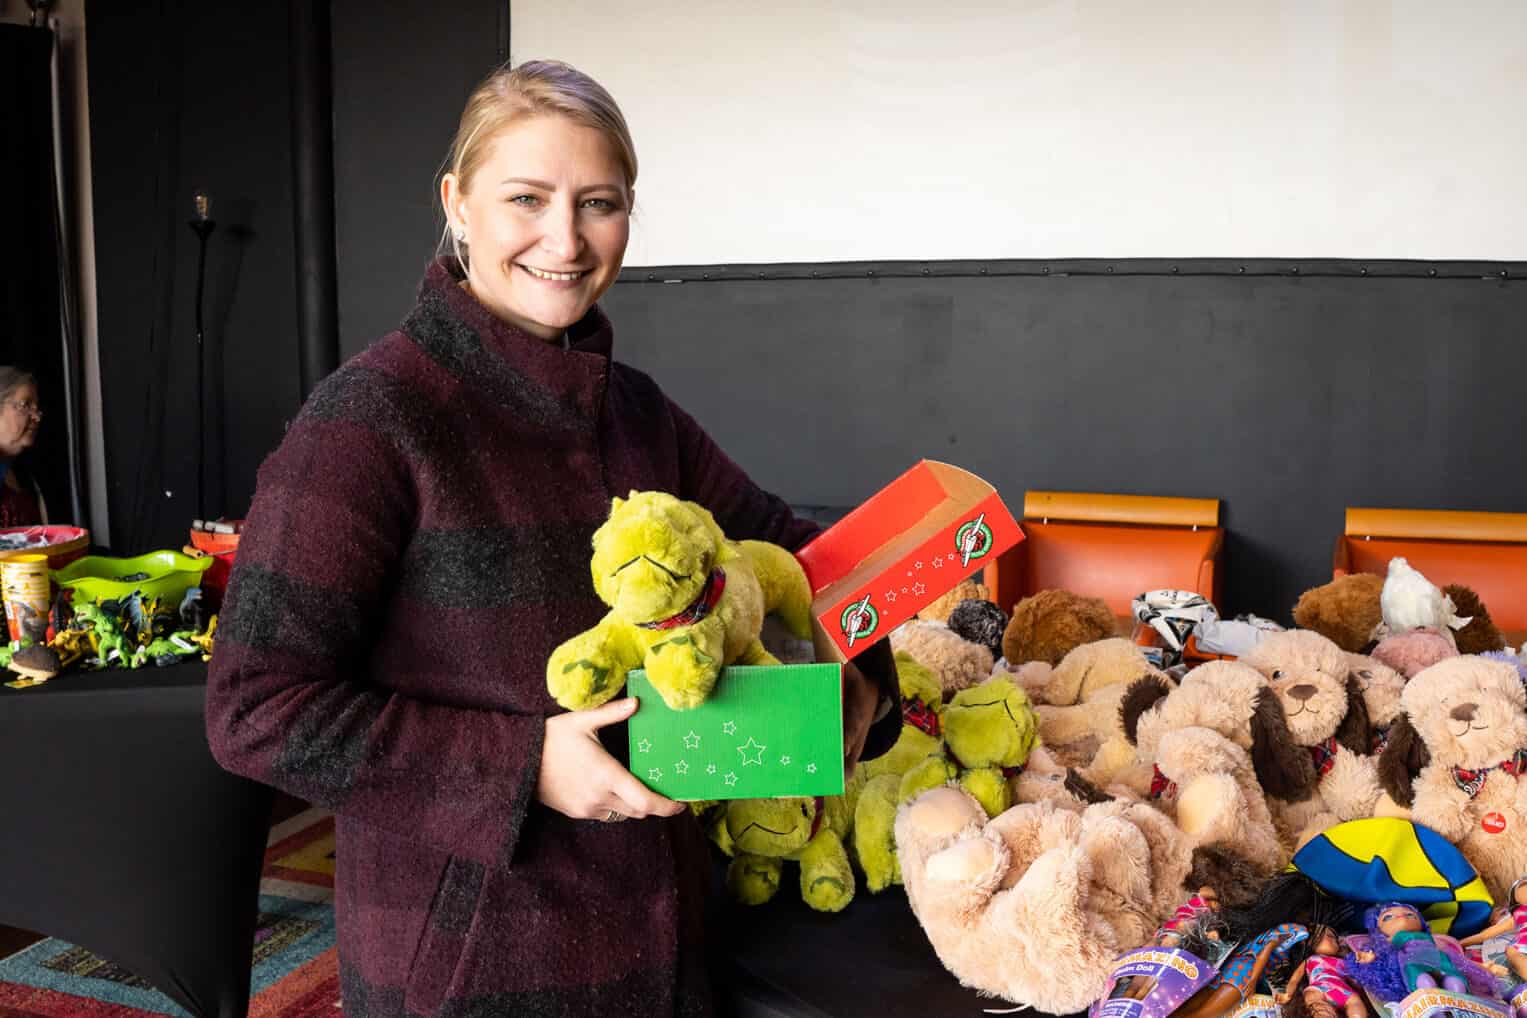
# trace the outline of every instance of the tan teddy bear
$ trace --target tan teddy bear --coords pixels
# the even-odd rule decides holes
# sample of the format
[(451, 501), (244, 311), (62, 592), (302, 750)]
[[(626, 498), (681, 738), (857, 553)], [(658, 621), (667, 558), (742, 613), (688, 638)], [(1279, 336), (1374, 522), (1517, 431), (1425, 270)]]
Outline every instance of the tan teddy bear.
[(994, 661), (990, 652), (984, 647), (964, 639), (941, 622), (914, 619), (893, 630), (890, 637), (892, 649), (899, 653), (905, 653), (938, 676), (946, 696), (976, 685), (992, 677)]
[(1269, 635), (1240, 660), (1259, 671), (1278, 696), (1288, 725), (1290, 741), (1308, 752), (1312, 768), (1302, 772), (1296, 786), (1272, 797), (1275, 818), (1286, 841), (1292, 849), (1337, 822), (1370, 817), (1381, 792), (1366, 704), (1359, 681), (1352, 675), (1348, 654), (1330, 640), (1313, 631), (1296, 629)]
[(1118, 726), (1119, 710), (1126, 688), (1137, 679), (1147, 675), (1165, 676), (1152, 666), (1138, 646), (1124, 638), (1111, 638), (1077, 646), (1054, 668), (1046, 682), (1038, 688), (1030, 688), (1040, 720), (1042, 740), (1056, 758), (1064, 765), (1109, 770), (1131, 762), (1135, 753)]
[(1401, 697), (1405, 715), (1395, 724), (1383, 761), (1390, 792), (1402, 805), (1410, 805), (1412, 819), (1453, 841), (1480, 873), (1492, 895), (1501, 900), (1514, 881), (1527, 871), (1527, 713), (1527, 693), (1514, 665), (1476, 656), (1459, 656), (1436, 663), (1409, 680)]
[(908, 899), (943, 964), (965, 985), (1056, 1015), (1079, 1011), (1106, 992), (1111, 961), (1120, 953), (1143, 945), (1173, 905), (1191, 865), (1188, 841), (1165, 817), (1143, 804), (1107, 803), (1078, 810), (1047, 803), (1022, 803), (989, 820), (979, 803), (961, 788), (943, 787), (926, 792), (901, 808), (896, 823), (896, 838)]

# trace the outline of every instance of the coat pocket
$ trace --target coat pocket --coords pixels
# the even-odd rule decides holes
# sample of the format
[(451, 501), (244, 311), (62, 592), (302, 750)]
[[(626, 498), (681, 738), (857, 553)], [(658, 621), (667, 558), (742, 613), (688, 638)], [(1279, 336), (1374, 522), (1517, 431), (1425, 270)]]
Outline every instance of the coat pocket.
[(431, 902), (423, 933), (411, 964), (406, 982), (405, 1009), (409, 1014), (432, 1015), (437, 1012), (452, 984), (463, 953), (482, 891), (485, 869), (482, 865), (452, 856), (447, 860)]

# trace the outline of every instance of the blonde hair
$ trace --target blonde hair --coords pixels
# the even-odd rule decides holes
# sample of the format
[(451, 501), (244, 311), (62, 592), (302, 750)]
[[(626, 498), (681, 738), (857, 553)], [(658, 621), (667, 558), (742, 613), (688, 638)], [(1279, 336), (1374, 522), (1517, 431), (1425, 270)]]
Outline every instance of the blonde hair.
[[(444, 171), (455, 175), (462, 194), (467, 191), (470, 180), (485, 158), (492, 141), (506, 128), (520, 119), (538, 116), (561, 116), (601, 132), (608, 140), (624, 173), (628, 200), (634, 188), (638, 166), (634, 145), (625, 118), (611, 94), (591, 77), (561, 61), (539, 60), (524, 62), (511, 69), (507, 63), (490, 73), (474, 90), (465, 104)], [(464, 253), (451, 228), (447, 209), (440, 250), (451, 249), (463, 266), (467, 263)]]

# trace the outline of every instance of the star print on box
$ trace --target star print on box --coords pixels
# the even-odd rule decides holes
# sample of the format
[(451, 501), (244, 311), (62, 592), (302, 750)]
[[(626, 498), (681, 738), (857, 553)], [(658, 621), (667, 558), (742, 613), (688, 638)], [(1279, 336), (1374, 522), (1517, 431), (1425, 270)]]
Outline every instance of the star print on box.
[(708, 701), (685, 712), (670, 710), (653, 690), (643, 671), (628, 674), (629, 693), (639, 698), (640, 707), (627, 723), (632, 761), (648, 754), (633, 772), (655, 792), (680, 801), (791, 796), (838, 795), (844, 792), (840, 664), (725, 668)]

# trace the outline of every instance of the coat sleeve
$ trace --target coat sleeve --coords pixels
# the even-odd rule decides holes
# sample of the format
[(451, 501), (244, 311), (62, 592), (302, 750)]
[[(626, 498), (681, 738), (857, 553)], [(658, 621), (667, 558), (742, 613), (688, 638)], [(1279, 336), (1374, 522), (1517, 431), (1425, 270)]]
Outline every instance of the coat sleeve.
[(205, 726), (211, 750), (221, 766), (382, 830), (489, 866), (508, 863), (537, 784), (544, 718), (459, 707), (404, 695), (370, 679), (371, 651), (387, 613), (399, 562), (415, 522), (415, 495), (411, 472), (395, 441), (341, 412), (355, 401), (319, 389), (276, 452), (261, 466), (255, 498), (241, 538), (209, 673)]
[[(736, 463), (727, 456), (692, 416), (670, 400), (669, 405), (676, 428), (681, 489), (678, 496), (708, 508), (729, 537), (770, 541), (797, 552), (821, 531), (813, 522), (796, 518), (783, 500), (757, 486)], [(868, 736), (861, 759), (870, 760), (887, 752), (899, 737), (901, 721), (899, 684), (889, 642), (884, 637), (855, 658), (854, 663), (879, 688), (880, 710)]]

